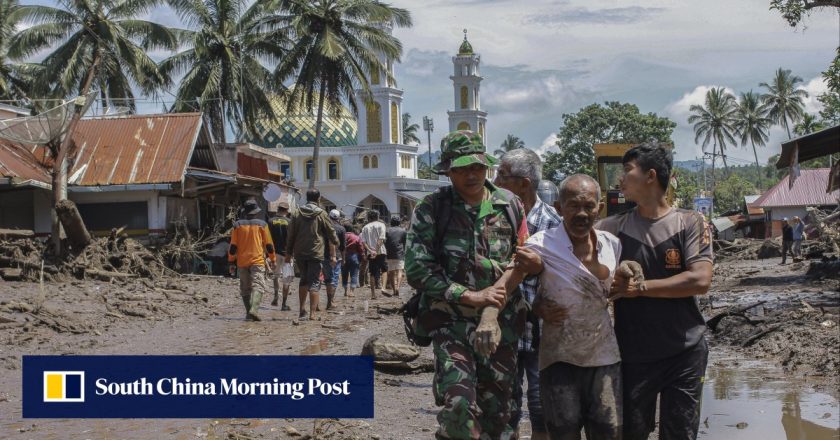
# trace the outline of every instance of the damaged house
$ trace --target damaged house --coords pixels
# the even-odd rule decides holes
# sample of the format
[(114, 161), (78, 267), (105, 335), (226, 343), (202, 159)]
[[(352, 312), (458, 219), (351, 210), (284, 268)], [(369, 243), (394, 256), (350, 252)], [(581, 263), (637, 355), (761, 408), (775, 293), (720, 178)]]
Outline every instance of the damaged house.
[[(74, 146), (68, 165), (68, 198), (75, 202), (88, 229), (95, 235), (107, 234), (114, 228), (124, 227), (127, 234), (153, 242), (178, 227), (207, 232), (231, 219), (236, 209), (246, 198), (253, 197), (261, 201), (264, 189), (270, 185), (275, 187), (273, 193), (295, 190), (280, 182), (279, 165), (286, 156), (275, 152), (266, 153), (248, 144), (215, 145), (200, 113), (167, 114), (85, 118), (80, 121), (73, 135)], [(48, 236), (51, 229), (51, 182), (49, 170), (42, 165), (45, 152), (43, 148), (0, 140), (0, 228), (31, 229), (39, 236)]]

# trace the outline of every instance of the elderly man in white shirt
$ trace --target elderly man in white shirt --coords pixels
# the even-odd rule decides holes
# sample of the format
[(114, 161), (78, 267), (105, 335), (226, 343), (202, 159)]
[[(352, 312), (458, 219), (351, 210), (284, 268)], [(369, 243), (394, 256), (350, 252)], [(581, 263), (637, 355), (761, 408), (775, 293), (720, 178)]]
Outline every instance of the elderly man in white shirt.
[(560, 186), (560, 207), (564, 220), (560, 227), (540, 232), (528, 239), (525, 246), (539, 255), (542, 261), (539, 290), (535, 304), (535, 312), (544, 319), (543, 335), (539, 349), (540, 390), (547, 429), (552, 439), (580, 439), (583, 427), (589, 440), (621, 438), (622, 428), (620, 353), (608, 309), (610, 288), (621, 253), (621, 244), (613, 234), (593, 229), (601, 207), (599, 184), (589, 176), (575, 175), (566, 179)]

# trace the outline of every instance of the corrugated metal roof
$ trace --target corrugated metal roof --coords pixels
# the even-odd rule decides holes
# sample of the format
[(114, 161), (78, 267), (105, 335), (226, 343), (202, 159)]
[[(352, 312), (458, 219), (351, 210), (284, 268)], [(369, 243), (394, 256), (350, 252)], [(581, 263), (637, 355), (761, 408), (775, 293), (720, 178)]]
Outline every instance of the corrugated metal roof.
[(760, 195), (748, 195), (744, 197), (747, 210), (748, 216), (761, 216), (765, 213), (762, 208), (755, 206), (755, 202), (762, 196)]
[(801, 170), (800, 175), (794, 182), (793, 188), (790, 188), (788, 182), (789, 176), (787, 176), (757, 199), (752, 205), (756, 207), (766, 208), (773, 207), (790, 207), (836, 205), (840, 196), (840, 190), (829, 193), (824, 192), (829, 178), (830, 169), (826, 168)]
[(39, 164), (38, 158), (33, 155), (32, 148), (12, 143), (8, 141), (0, 140), (0, 177), (4, 177), (11, 178), (17, 181), (25, 181), (32, 180), (48, 184), (51, 180), (50, 175), (47, 169)]
[(202, 128), (201, 113), (177, 113), (173, 114), (145, 115), (84, 119), (80, 121), (74, 135), (74, 142), (76, 146), (76, 159), (69, 173), (71, 185), (99, 185), (150, 183), (172, 183), (181, 181)]

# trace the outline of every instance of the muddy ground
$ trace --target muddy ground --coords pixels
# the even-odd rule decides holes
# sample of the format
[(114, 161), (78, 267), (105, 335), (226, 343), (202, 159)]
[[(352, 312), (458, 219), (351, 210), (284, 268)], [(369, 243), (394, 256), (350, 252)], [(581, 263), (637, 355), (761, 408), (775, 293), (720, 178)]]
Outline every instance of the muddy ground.
[[(365, 420), (241, 419), (107, 420), (42, 420), (21, 418), (20, 377), (21, 355), (32, 354), (358, 354), (365, 340), (376, 334), (398, 341), (404, 340), (402, 322), (395, 311), (410, 294), (406, 286), (400, 298), (367, 299), (367, 292), (360, 289), (354, 298), (339, 297), (337, 310), (325, 313), (323, 321), (297, 321), (297, 312), (285, 312), (269, 305), (270, 297), (263, 298), (262, 322), (245, 322), (235, 279), (193, 276), (152, 281), (135, 279), (122, 282), (79, 281), (60, 283), (0, 282), (0, 438), (74, 438), (210, 438), (302, 438), (427, 439), (433, 437), (436, 410), (431, 393), (431, 373), (423, 370), (409, 374), (375, 373), (375, 419)], [(808, 262), (778, 266), (776, 259), (718, 262), (712, 294), (702, 301), (704, 312), (710, 317), (731, 308), (764, 300), (764, 304), (738, 315), (721, 319), (711, 337), (713, 349), (731, 346), (745, 356), (765, 358), (780, 365), (791, 376), (807, 376), (809, 385), (837, 390), (840, 332), (837, 327), (840, 284), (836, 276), (820, 279), (807, 279)], [(431, 350), (423, 349), (419, 364), (431, 362)], [(526, 419), (522, 431), (525, 439), (531, 431)], [(289, 305), (298, 308), (294, 290)]]

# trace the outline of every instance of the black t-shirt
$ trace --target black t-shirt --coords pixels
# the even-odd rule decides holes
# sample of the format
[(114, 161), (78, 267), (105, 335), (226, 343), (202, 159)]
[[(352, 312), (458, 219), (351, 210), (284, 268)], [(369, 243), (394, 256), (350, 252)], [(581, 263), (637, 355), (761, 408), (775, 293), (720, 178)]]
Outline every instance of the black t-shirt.
[[(636, 209), (603, 220), (595, 227), (612, 233), (618, 237), (622, 245), (621, 260), (634, 260), (642, 265), (645, 279), (664, 279), (686, 271), (689, 265), (701, 261), (712, 261), (711, 238), (702, 216), (694, 211), (675, 208), (661, 218), (653, 220), (640, 216)], [(649, 362), (668, 358), (696, 345), (703, 337), (706, 327), (695, 296), (679, 298), (657, 298), (645, 297), (618, 299), (614, 304), (616, 334), (623, 362)]]
[(793, 239), (793, 229), (790, 225), (785, 222), (785, 223), (782, 228), (782, 235), (783, 241), (792, 241)]
[(289, 221), (287, 217), (283, 216), (273, 216), (268, 221), (268, 227), (275, 249), (275, 253), (278, 255), (285, 255), (286, 240), (288, 235), (288, 227)]
[[(336, 247), (336, 255), (337, 259), (342, 259), (343, 257), (346, 245), (346, 236), (345, 238), (346, 231), (344, 227), (334, 222), (331, 222), (331, 226), (332, 226), (335, 232), (336, 236), (338, 240), (338, 244)], [(329, 249), (327, 246), (325, 249), (325, 261), (329, 261)]]
[(387, 259), (392, 260), (404, 260), (405, 256), (406, 230), (401, 227), (397, 226), (387, 228), (386, 232), (385, 243)]

